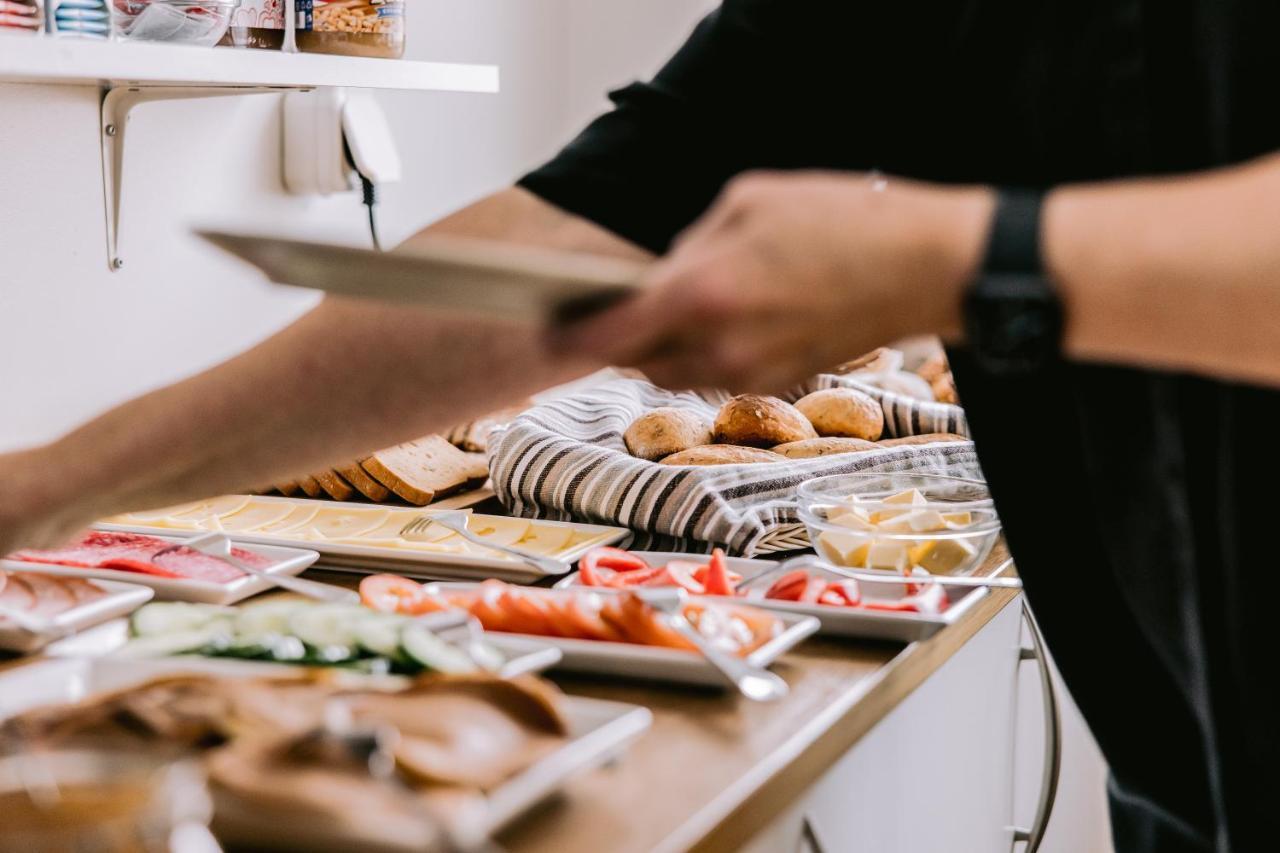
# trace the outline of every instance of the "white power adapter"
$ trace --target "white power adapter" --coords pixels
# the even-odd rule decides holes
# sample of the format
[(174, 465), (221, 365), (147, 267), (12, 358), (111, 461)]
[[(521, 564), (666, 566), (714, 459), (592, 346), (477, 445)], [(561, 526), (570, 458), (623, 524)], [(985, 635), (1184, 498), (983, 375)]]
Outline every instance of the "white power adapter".
[(381, 107), (371, 95), (335, 87), (327, 87), (304, 93), (286, 93), (283, 102), (283, 176), (287, 192), (300, 195), (328, 195), (353, 191), (360, 186), (362, 177), (374, 186), (399, 181), (401, 177), (401, 162), (392, 132)]

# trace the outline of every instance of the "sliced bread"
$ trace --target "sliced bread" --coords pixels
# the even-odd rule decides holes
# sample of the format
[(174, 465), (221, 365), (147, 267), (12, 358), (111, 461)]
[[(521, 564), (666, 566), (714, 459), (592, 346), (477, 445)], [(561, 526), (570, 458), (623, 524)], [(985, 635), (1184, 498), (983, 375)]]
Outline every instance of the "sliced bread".
[(477, 477), (477, 467), (474, 460), (439, 435), (433, 435), (375, 453), (360, 463), (369, 475), (407, 502), (417, 505), (426, 505), (435, 498), (456, 490)]
[(387, 500), (391, 495), (390, 490), (375, 480), (357, 463), (343, 466), (339, 466), (335, 469), (345, 480), (365, 497), (377, 504)]
[(335, 500), (340, 501), (350, 500), (355, 494), (355, 490), (333, 470), (316, 472), (313, 476), (325, 493)]

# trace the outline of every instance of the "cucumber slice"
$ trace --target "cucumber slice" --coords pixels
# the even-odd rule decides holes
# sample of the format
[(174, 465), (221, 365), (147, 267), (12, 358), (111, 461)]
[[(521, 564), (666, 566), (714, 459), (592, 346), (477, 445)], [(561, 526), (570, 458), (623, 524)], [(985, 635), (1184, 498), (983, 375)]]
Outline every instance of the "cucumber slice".
[(358, 646), (356, 627), (368, 612), (358, 605), (319, 604), (300, 607), (288, 617), (288, 631), (308, 645), (316, 649), (339, 646), (353, 648)]
[(400, 637), (402, 629), (408, 621), (405, 617), (391, 614), (370, 613), (362, 618), (356, 625), (354, 630), (359, 645), (372, 654), (390, 659), (394, 659), (400, 656)]
[(136, 637), (168, 635), (196, 631), (210, 625), (216, 621), (227, 622), (227, 609), (213, 605), (178, 602), (163, 602), (148, 604), (134, 612), (130, 619), (130, 633)]
[(268, 600), (243, 607), (236, 616), (234, 626), (236, 636), (235, 641), (237, 646), (271, 646), (275, 639), (290, 634), (289, 619), (302, 609), (314, 606), (307, 602), (289, 599), (282, 600)]
[(227, 639), (230, 622), (224, 621), (193, 629), (138, 637), (132, 640), (115, 652), (115, 656), (129, 658), (151, 658), (194, 653), (215, 648)]
[(429, 670), (449, 674), (454, 674), (475, 672), (480, 668), (464, 652), (442, 639), (420, 624), (410, 623), (403, 628), (400, 635), (401, 649), (406, 656)]

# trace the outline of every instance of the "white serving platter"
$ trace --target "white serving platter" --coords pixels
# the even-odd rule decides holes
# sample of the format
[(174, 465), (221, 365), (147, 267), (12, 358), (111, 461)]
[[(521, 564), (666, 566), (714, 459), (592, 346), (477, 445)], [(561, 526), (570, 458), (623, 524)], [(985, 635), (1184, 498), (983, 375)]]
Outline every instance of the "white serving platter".
[[(157, 599), (225, 605), (234, 603), (272, 587), (269, 581), (246, 575), (236, 580), (221, 584), (203, 580), (164, 577), (120, 570), (76, 567), (32, 562), (0, 559), (0, 570), (37, 572), (43, 574), (112, 581), (151, 587)], [(244, 548), (272, 560), (274, 564), (264, 570), (269, 575), (297, 575), (316, 562), (320, 555), (316, 551), (255, 543), (252, 547)], [(136, 530), (168, 542), (179, 543), (188, 537), (157, 534), (149, 530)], [(247, 541), (235, 536), (232, 544), (243, 549)]]
[[(770, 600), (760, 597), (769, 585), (762, 582), (755, 596), (724, 599), (749, 604), (783, 614), (814, 617), (821, 623), (818, 634), (826, 636), (888, 640), (908, 643), (927, 639), (945, 627), (959, 620), (989, 592), (983, 587), (945, 587), (950, 605), (940, 614), (887, 611)], [(748, 581), (778, 568), (780, 564), (774, 561), (742, 558), (727, 558), (727, 567)], [(662, 565), (671, 560), (683, 560), (703, 564), (709, 561), (709, 555), (668, 552), (631, 552), (650, 565)], [(863, 593), (878, 597), (892, 598), (901, 595), (902, 583), (888, 580), (883, 584), (859, 581)], [(556, 588), (581, 587), (575, 571), (556, 584)], [(883, 572), (887, 578), (897, 578), (892, 572)], [(808, 570), (822, 572), (820, 568), (811, 565)]]
[[(490, 835), (559, 791), (570, 777), (614, 760), (652, 724), (652, 713), (641, 706), (565, 695), (562, 708), (570, 731), (563, 746), (508, 780), (487, 796), (483, 813), (477, 816), (477, 829)], [(153, 660), (130, 660), (76, 657), (47, 660), (0, 674), (0, 720), (35, 707), (80, 701), (97, 694), (123, 689), (161, 676), (178, 673), (202, 673), (237, 678), (249, 678), (296, 672), (293, 667), (197, 658), (172, 658)], [(255, 838), (263, 842), (270, 840), (262, 833), (285, 830), (290, 834), (282, 838), (296, 848), (298, 825), (267, 812), (236, 816), (259, 819)], [(351, 838), (346, 849), (359, 849), (360, 839)]]
[[(155, 595), (154, 589), (142, 585), (104, 580), (89, 580), (106, 594), (94, 600), (77, 605), (48, 618), (32, 617), (48, 627), (43, 631), (33, 631), (0, 617), (0, 650), (29, 654), (39, 650), (54, 642), (129, 613), (148, 601)], [(33, 567), (21, 571), (25, 574), (48, 574), (34, 564), (23, 564)]]
[[(486, 640), (502, 650), (511, 641), (536, 641), (555, 646), (563, 655), (553, 669), (571, 672), (598, 674), (621, 678), (686, 684), (723, 688), (727, 686), (719, 672), (698, 653), (677, 649), (646, 646), (638, 644), (495, 632), (485, 632)], [(779, 613), (784, 629), (781, 633), (747, 657), (747, 661), (758, 667), (767, 667), (819, 629), (819, 620), (807, 615)], [(443, 592), (461, 592), (477, 589), (478, 583), (440, 583), (433, 585)], [(596, 593), (613, 594), (608, 590), (595, 589)]]
[[(390, 572), (418, 579), (443, 580), (468, 580), (494, 578), (516, 583), (531, 583), (550, 576), (536, 567), (513, 558), (414, 550), (388, 546), (360, 545), (319, 540), (290, 538), (286, 533), (279, 535), (259, 535), (252, 532), (237, 532), (232, 537), (239, 543), (312, 549), (319, 553), (322, 566), (360, 573)], [(533, 523), (544, 526), (567, 527), (592, 536), (591, 540), (549, 555), (570, 565), (592, 548), (617, 543), (631, 534), (626, 528), (575, 522), (565, 522), (537, 519)], [(103, 523), (94, 524), (96, 529), (172, 536), (183, 538), (198, 535), (204, 530), (182, 530), (137, 524)], [(355, 507), (361, 510), (378, 509), (376, 505), (327, 501), (325, 507)], [(254, 499), (296, 502), (292, 499), (261, 496)], [(430, 515), (437, 507), (424, 508), (423, 514)], [(398, 506), (394, 511), (405, 511)]]

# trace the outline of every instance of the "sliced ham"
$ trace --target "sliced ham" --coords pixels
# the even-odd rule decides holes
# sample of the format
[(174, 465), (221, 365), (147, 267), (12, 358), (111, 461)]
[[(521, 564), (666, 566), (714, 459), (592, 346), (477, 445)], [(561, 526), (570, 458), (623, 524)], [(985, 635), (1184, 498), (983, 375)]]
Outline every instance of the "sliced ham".
[[(245, 575), (240, 570), (220, 560), (186, 548), (155, 558), (155, 553), (173, 544), (155, 537), (139, 534), (90, 531), (74, 544), (60, 549), (18, 551), (10, 559), (37, 563), (118, 570), (171, 578), (183, 578), (223, 584), (235, 581)], [(266, 568), (272, 562), (262, 555), (241, 549), (233, 549), (233, 554), (239, 559), (257, 568)]]

